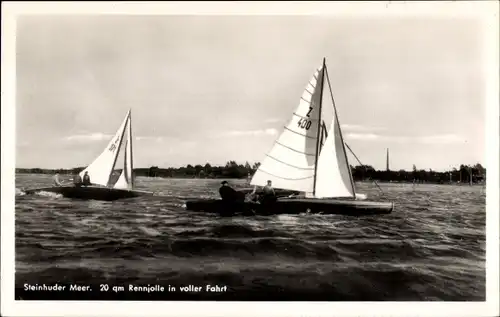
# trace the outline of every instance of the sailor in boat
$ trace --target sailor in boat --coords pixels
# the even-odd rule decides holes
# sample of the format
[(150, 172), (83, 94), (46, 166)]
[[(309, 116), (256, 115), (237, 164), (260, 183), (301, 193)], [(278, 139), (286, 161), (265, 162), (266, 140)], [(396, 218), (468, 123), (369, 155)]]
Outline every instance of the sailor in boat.
[(254, 201), (258, 201), (262, 204), (275, 202), (277, 199), (276, 194), (272, 186), (272, 181), (268, 179), (266, 187), (265, 185), (260, 192), (260, 195), (257, 194), (257, 186), (255, 186), (253, 191), (250, 196), (252, 196)]
[(81, 187), (83, 182), (82, 183), (82, 179), (79, 174), (80, 173), (76, 173), (76, 174), (73, 178), (73, 182), (75, 187)]
[(83, 178), (83, 180), (82, 185), (85, 186), (89, 186), (91, 185), (90, 176), (88, 175), (88, 171), (85, 171)]
[(59, 173), (56, 172), (56, 173), (53, 178), (54, 182), (54, 185), (60, 187), (58, 186), (62, 186), (63, 185), (59, 178)]
[(219, 193), (223, 201), (234, 202), (243, 202), (245, 198), (244, 194), (235, 190), (231, 187), (229, 185), (227, 181), (223, 181), (222, 183), (221, 181), (221, 186), (219, 189)]

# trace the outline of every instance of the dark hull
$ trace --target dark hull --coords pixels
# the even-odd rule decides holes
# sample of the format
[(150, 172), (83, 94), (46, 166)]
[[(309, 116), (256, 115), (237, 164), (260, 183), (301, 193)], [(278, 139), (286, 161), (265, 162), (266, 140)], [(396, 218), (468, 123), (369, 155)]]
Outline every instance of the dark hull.
[(235, 215), (264, 215), (287, 214), (313, 213), (320, 214), (337, 214), (353, 216), (358, 216), (382, 214), (390, 214), (395, 206), (392, 202), (377, 202), (350, 200), (330, 199), (306, 199), (283, 198), (273, 203), (267, 204), (260, 204), (252, 202), (226, 202), (219, 199), (203, 200), (194, 200), (186, 202), (186, 209), (190, 211), (199, 212), (217, 213), (217, 214), (230, 216)]
[(132, 190), (116, 189), (104, 187), (92, 186), (85, 187), (63, 186), (59, 187), (56, 186), (52, 187), (40, 188), (24, 190), (27, 195), (36, 193), (37, 192), (48, 192), (60, 194), (67, 198), (89, 200), (93, 200), (112, 201), (122, 199), (153, 195), (151, 192)]

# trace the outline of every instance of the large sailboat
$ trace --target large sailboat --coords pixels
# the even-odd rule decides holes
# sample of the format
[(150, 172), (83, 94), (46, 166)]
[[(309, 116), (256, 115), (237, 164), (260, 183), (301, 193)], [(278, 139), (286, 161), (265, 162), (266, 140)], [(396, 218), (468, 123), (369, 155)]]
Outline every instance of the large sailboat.
[(235, 203), (229, 203), (218, 199), (190, 201), (186, 202), (186, 208), (193, 211), (224, 212), (241, 208), (257, 213), (271, 214), (311, 212), (316, 213), (329, 213), (355, 215), (361, 215), (383, 213), (390, 213), (394, 207), (392, 202), (375, 202), (366, 200), (366, 195), (356, 193), (336, 108), (324, 59), (321, 67), (317, 69), (307, 85), (300, 99), (299, 105), (293, 114), (290, 121), (276, 141), (253, 176), (250, 184), (254, 186), (265, 186), (270, 179), (273, 188), (303, 193), (298, 197), (282, 197), (272, 204), (261, 205), (253, 202)]
[[(132, 131), (131, 110), (129, 110), (119, 129), (99, 156), (78, 175), (83, 179), (86, 174), (90, 177), (91, 186), (78, 186), (70, 185), (39, 188), (25, 190), (25, 194), (32, 194), (38, 192), (50, 192), (62, 195), (67, 198), (86, 199), (101, 200), (110, 201), (119, 199), (136, 197), (146, 195), (152, 195), (152, 192), (136, 190), (134, 185), (133, 166), (133, 155), (132, 148), (133, 142)], [(116, 169), (119, 158), (122, 158), (122, 162), (121, 169)]]

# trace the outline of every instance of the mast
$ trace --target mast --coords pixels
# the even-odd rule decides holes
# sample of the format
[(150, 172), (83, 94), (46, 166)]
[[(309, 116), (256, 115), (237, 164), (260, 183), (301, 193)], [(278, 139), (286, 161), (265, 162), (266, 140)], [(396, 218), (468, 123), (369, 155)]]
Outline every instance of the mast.
[(326, 58), (323, 59), (322, 74), (322, 78), (320, 95), (318, 109), (319, 113), (317, 127), (316, 151), (315, 156), (314, 177), (313, 182), (313, 196), (315, 195), (316, 191), (317, 169), (319, 155), (320, 147), (321, 139), (320, 141), (322, 126), (322, 121), (321, 117), (322, 111), (322, 102), (324, 86), (326, 61)]
[(134, 174), (133, 163), (133, 149), (132, 145), (133, 145), (132, 139), (133, 141), (132, 132), (131, 112), (131, 108), (129, 111), (129, 128), (128, 141), (130, 144), (130, 167), (131, 171), (130, 180), (131, 188), (134, 188), (134, 179), (133, 172)]
[(351, 184), (351, 187), (353, 192), (353, 196), (356, 197), (353, 178), (352, 173), (351, 167), (348, 160), (347, 154), (345, 150), (345, 144), (343, 139), (342, 130), (340, 127), (340, 121), (338, 116), (332, 91), (328, 73), (328, 72), (325, 65), (325, 71), (328, 84), (332, 101), (334, 112), (335, 119), (338, 126), (339, 134), (342, 144), (343, 149), (344, 147), (344, 156), (347, 164), (348, 172)]

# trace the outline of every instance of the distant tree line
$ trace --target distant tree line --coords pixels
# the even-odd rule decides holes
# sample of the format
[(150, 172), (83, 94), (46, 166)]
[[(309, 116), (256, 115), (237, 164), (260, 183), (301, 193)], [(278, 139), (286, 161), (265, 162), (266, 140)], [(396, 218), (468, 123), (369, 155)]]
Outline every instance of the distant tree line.
[[(373, 180), (385, 182), (406, 182), (429, 183), (468, 183), (472, 180), (473, 183), (481, 183), (485, 181), (486, 177), (486, 169), (479, 163), (472, 166), (462, 164), (458, 168), (454, 168), (449, 171), (441, 172), (419, 169), (414, 164), (412, 171), (407, 171), (403, 170), (395, 171), (375, 170), (372, 166), (366, 165), (351, 166), (352, 175), (355, 181), (368, 181)], [(185, 167), (173, 168), (161, 168), (157, 166), (152, 166), (148, 168), (138, 168), (134, 169), (135, 176), (171, 178), (245, 178), (255, 173), (260, 164), (258, 162), (251, 165), (250, 163), (238, 164), (234, 161), (229, 161), (223, 166), (213, 166), (207, 162), (205, 165), (194, 165), (189, 164)], [(75, 174), (82, 171), (85, 167), (76, 167), (78, 168), (66, 169), (17, 168), (15, 173), (46, 174), (53, 174), (57, 172), (61, 174)]]
[(481, 164), (477, 163), (476, 165), (470, 166), (462, 164), (458, 168), (453, 168), (449, 171), (441, 172), (434, 171), (431, 169), (427, 170), (419, 169), (414, 165), (412, 171), (407, 171), (403, 170), (393, 171), (392, 170), (386, 171), (375, 170), (372, 166), (367, 165), (351, 167), (354, 180), (358, 181), (373, 180), (389, 182), (405, 182), (428, 183), (436, 183), (440, 184), (449, 183), (471, 183), (481, 183), (485, 181), (486, 177), (486, 170)]

